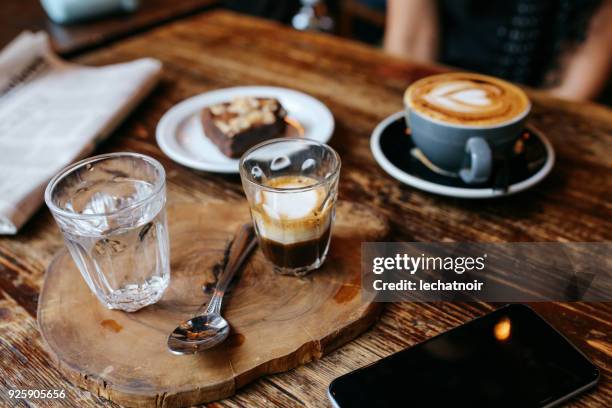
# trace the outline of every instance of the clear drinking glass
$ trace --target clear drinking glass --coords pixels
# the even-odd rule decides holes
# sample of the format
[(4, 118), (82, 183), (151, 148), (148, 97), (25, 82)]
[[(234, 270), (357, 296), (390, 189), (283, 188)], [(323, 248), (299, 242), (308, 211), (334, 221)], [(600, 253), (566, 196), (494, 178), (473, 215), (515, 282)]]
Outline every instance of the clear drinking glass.
[(324, 261), (329, 248), (332, 226), (335, 215), (338, 181), (341, 164), (339, 156), (330, 146), (308, 139), (281, 138), (259, 144), (245, 153), (240, 161), (240, 171), (242, 183), (250, 206), (251, 214), (261, 249), (277, 273), (301, 276), (321, 266)]
[(91, 290), (106, 307), (131, 312), (158, 301), (168, 286), (170, 277), (169, 246), (165, 208), (165, 171), (159, 162), (149, 157), (134, 153), (113, 153), (88, 158), (64, 169), (50, 181), (45, 192), (45, 201), (62, 232), (70, 254)]

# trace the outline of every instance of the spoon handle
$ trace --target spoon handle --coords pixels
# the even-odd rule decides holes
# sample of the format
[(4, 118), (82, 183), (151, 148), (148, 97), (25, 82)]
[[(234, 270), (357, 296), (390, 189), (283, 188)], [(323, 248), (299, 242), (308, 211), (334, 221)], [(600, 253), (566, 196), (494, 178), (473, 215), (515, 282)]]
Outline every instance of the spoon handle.
[(240, 268), (247, 257), (255, 246), (257, 241), (256, 241), (252, 224), (248, 223), (239, 227), (235, 235), (229, 251), (227, 262), (224, 269), (219, 276), (217, 282), (213, 295), (208, 304), (206, 310), (206, 314), (220, 314), (222, 299), (229, 284), (232, 280), (235, 274)]

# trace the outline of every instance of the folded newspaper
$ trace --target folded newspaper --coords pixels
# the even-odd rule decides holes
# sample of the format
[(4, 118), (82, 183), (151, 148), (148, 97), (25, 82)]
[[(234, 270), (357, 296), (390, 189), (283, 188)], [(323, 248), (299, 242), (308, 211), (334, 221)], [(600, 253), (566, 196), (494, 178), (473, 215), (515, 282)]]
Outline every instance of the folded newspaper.
[(159, 79), (161, 72), (161, 62), (147, 58), (124, 63), (100, 67), (87, 67), (66, 62), (57, 57), (52, 51), (46, 34), (24, 32), (0, 52), (0, 234), (15, 234), (42, 204), (44, 191), (49, 180), (65, 166), (91, 153), (97, 144), (106, 137), (153, 88)]

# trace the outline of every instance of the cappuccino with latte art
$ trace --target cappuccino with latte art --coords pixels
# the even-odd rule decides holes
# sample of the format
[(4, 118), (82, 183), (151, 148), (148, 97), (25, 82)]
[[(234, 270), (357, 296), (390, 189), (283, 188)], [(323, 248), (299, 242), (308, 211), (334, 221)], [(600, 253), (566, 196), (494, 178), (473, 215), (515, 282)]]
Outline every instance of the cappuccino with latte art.
[(530, 106), (528, 98), (520, 88), (505, 81), (487, 76), (470, 73), (450, 73), (426, 77), (416, 82), (409, 87), (405, 94), (405, 103), (411, 109), (422, 115), (444, 122), (462, 125), (479, 126), (496, 125), (513, 120), (526, 114)]
[(483, 184), (490, 181), (493, 171), (493, 158), (504, 160), (512, 157), (515, 143), (524, 128), (524, 124), (531, 107), (528, 97), (520, 88), (500, 79), (479, 74), (458, 72), (436, 75), (424, 78), (415, 82), (406, 90), (404, 97), (407, 124), (414, 143), (425, 157), (438, 168), (453, 173), (466, 184)]

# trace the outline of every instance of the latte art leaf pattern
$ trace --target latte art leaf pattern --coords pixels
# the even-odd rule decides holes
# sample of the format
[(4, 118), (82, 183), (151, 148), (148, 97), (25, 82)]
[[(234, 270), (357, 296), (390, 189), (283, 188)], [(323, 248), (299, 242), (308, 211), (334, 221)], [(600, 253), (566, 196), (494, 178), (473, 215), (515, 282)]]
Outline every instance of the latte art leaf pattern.
[(454, 73), (433, 76), (425, 78), (416, 82), (407, 90), (405, 98), (409, 107), (432, 118), (453, 123), (479, 125), (501, 123), (512, 119), (522, 114), (529, 105), (528, 99), (522, 90), (515, 86), (502, 80), (477, 74), (463, 73)]
[(459, 112), (477, 113), (486, 110), (490, 110), (492, 107), (499, 106), (502, 92), (499, 88), (486, 84), (481, 85), (470, 81), (456, 81), (442, 84), (434, 87), (427, 93), (423, 97), (428, 103), (440, 109), (447, 109)]

